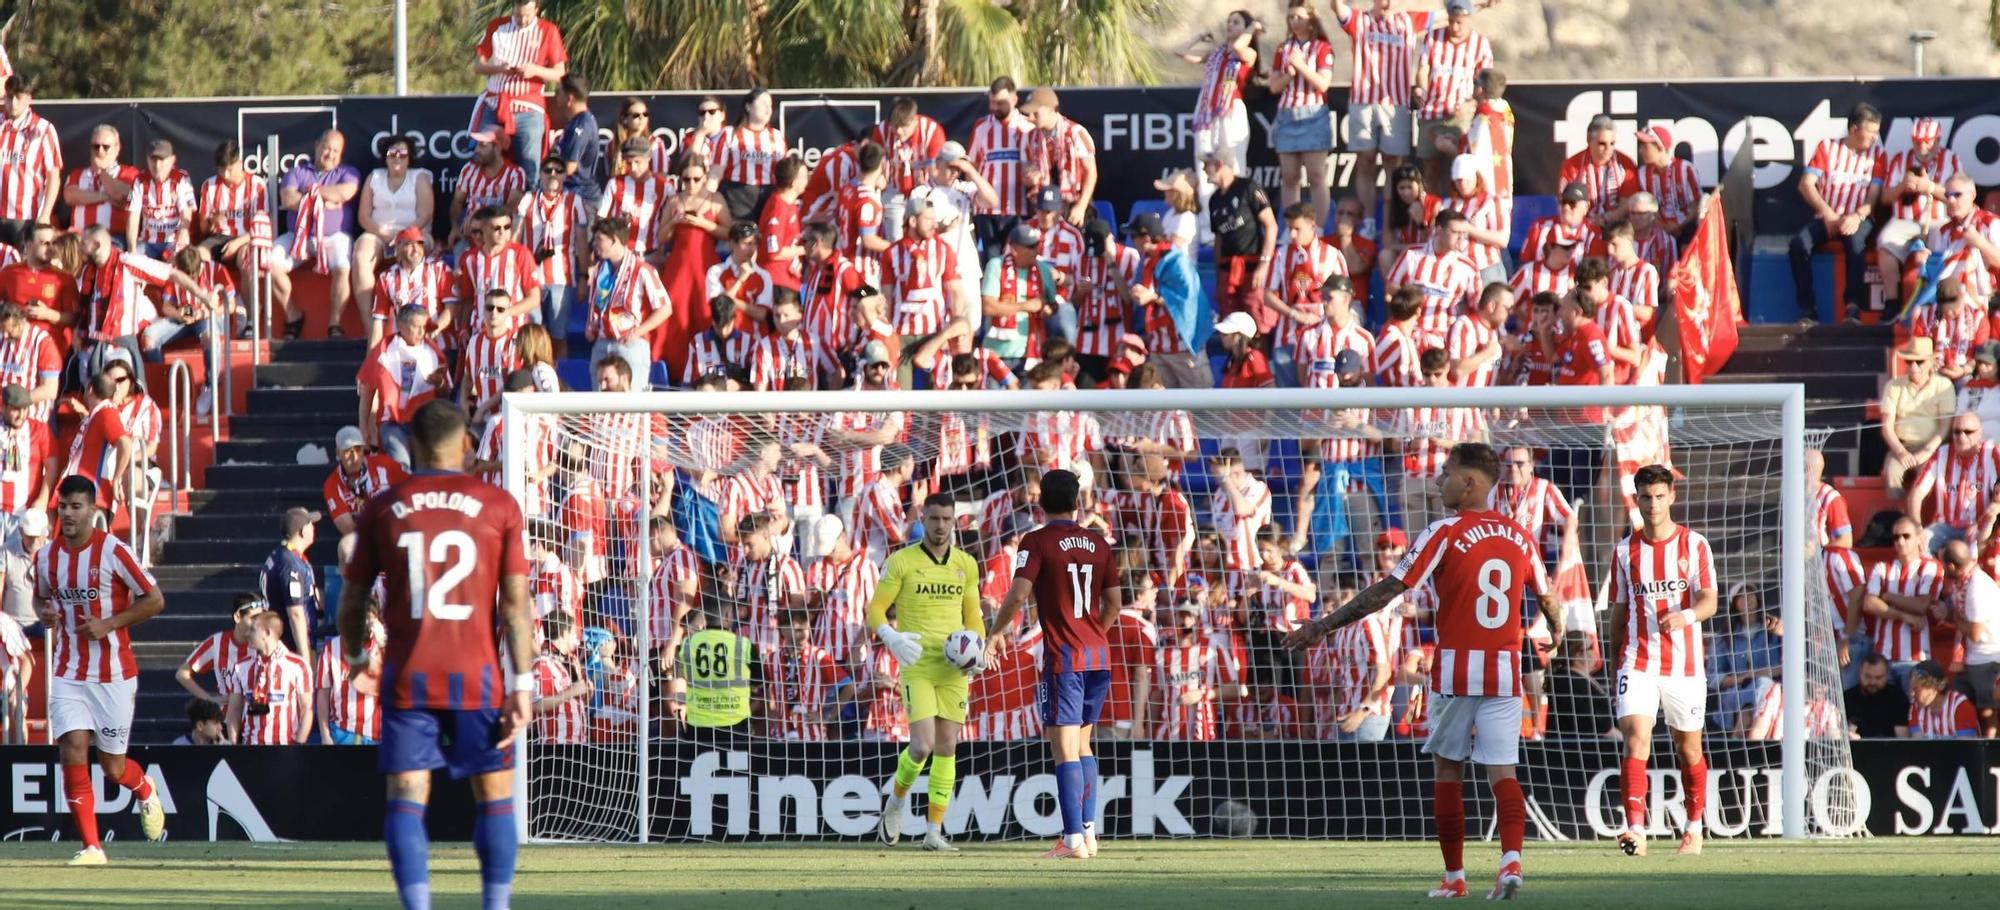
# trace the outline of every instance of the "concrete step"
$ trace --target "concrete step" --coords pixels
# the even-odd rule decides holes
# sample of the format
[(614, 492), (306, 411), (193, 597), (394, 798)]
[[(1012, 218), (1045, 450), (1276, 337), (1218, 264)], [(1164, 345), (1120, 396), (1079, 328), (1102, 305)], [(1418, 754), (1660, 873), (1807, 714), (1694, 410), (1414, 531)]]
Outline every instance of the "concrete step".
[(356, 378), (361, 357), (357, 356), (353, 361), (332, 361), (277, 362), (260, 365), (255, 370), (256, 386), (260, 388), (352, 385)]
[(328, 410), (289, 408), (281, 401), (274, 405), (269, 404), (260, 412), (253, 412), (230, 418), (229, 429), (232, 437), (264, 439), (293, 439), (301, 444), (311, 441), (331, 449), (334, 434), (343, 426), (356, 423), (358, 411), (350, 389), (349, 403), (344, 409)]
[(280, 341), (271, 343), (271, 363), (335, 362), (358, 365), (366, 352), (365, 341), (351, 339), (331, 340), (316, 340)]
[(1893, 343), (1894, 331), (1890, 325), (1854, 326), (1831, 324), (1820, 325), (1802, 331), (1794, 322), (1764, 325), (1747, 325), (1739, 327), (1737, 353), (1798, 348), (1811, 349), (1826, 346), (1852, 346), (1871, 347), (1878, 352), (1885, 350)]
[(332, 437), (324, 439), (293, 437), (289, 438), (233, 438), (216, 444), (215, 461), (219, 463), (237, 462), (282, 465), (299, 464), (299, 452), (308, 445), (317, 445), (323, 456), (331, 458)]
[(294, 505), (303, 505), (314, 508), (324, 508), (317, 497), (308, 502), (298, 500), (309, 495), (316, 497), (321, 486), (316, 484), (309, 489), (302, 487), (291, 487), (283, 490), (239, 488), (225, 489), (202, 489), (189, 492), (190, 515), (225, 514), (256, 515), (261, 527), (266, 524), (275, 528), (277, 515)]
[(154, 565), (152, 573), (170, 598), (174, 592), (194, 590), (207, 591), (236, 591), (253, 589), (257, 583), (262, 562), (260, 557), (254, 564), (235, 562), (198, 563), (163, 561)]
[(1832, 346), (1784, 348), (1770, 350), (1738, 351), (1732, 357), (1722, 374), (1751, 373), (1788, 373), (1799, 376), (1833, 373), (1881, 374), (1884, 368), (1884, 346)]
[[(275, 527), (263, 529), (246, 528), (241, 536), (225, 539), (197, 540), (183, 539), (167, 541), (161, 555), (161, 564), (218, 564), (241, 563), (255, 572), (279, 545), (279, 533)], [(336, 559), (337, 540), (331, 534), (318, 537), (307, 553), (308, 560), (315, 566), (332, 565)]]
[(315, 386), (295, 388), (258, 388), (248, 391), (247, 406), (250, 413), (268, 413), (342, 415), (351, 423), (357, 412), (357, 392), (352, 384), (343, 386)]
[[(330, 468), (326, 465), (272, 464), (214, 464), (207, 470), (206, 479), (208, 486), (217, 490), (236, 489), (320, 491)], [(310, 505), (309, 501), (293, 505)]]

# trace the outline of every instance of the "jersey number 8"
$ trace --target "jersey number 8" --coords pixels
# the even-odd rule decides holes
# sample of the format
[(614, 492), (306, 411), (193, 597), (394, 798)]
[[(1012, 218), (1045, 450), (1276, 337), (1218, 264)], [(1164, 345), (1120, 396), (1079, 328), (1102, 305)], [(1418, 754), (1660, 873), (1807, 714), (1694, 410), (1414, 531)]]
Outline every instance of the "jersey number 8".
[[(431, 538), (426, 546), (426, 535), (416, 531), (405, 532), (398, 537), (397, 545), (405, 551), (412, 619), (422, 620), (426, 612), (433, 618), (448, 621), (465, 621), (473, 615), (472, 604), (447, 602), (455, 588), (472, 574), (476, 566), (476, 544), (470, 535), (461, 530), (447, 530)], [(449, 567), (433, 581), (430, 572), (431, 567), (449, 562)]]
[(1511, 580), (1511, 569), (1507, 562), (1498, 558), (1486, 560), (1479, 570), (1475, 579), (1480, 592), (1475, 604), (1475, 619), (1483, 628), (1498, 629), (1506, 623), (1510, 598)]

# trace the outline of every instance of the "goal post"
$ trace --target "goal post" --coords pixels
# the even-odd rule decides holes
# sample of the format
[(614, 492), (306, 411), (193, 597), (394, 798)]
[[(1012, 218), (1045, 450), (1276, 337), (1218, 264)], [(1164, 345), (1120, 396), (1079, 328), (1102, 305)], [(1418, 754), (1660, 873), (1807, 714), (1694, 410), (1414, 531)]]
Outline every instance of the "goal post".
[[(691, 750), (661, 706), (666, 682), (649, 646), (670, 640), (673, 630), (654, 627), (661, 610), (653, 577), (658, 559), (645, 524), (650, 513), (672, 510), (679, 519), (695, 477), (720, 485), (755, 460), (738, 450), (782, 440), (781, 457), (791, 460), (788, 425), (828, 426), (842, 415), (900, 415), (894, 426), (921, 465), (940, 459), (937, 426), (976, 426), (981, 444), (1002, 452), (1037, 432), (1063, 441), (1072, 432), (1131, 441), (1160, 426), (1159, 415), (1182, 414), (1201, 446), (1186, 461), (1208, 462), (1225, 444), (1239, 442), (1272, 453), (1265, 468), (1271, 494), (1299, 479), (1299, 441), (1363, 436), (1376, 444), (1405, 441), (1398, 430), (1416, 426), (1392, 415), (1439, 409), (1479, 412), (1482, 440), (1544, 453), (1596, 453), (1577, 460), (1579, 518), (1585, 540), (1578, 545), (1595, 595), (1581, 609), (1601, 623), (1609, 544), (1630, 527), (1615, 483), (1603, 482), (1618, 470), (1618, 415), (1645, 414), (1653, 433), (1694, 459), (1680, 466), (1711, 488), (1693, 514), (1675, 516), (1699, 531), (1707, 521), (1731, 525), (1761, 550), (1728, 554), (1754, 592), (1772, 587), (1782, 630), (1776, 704), (1782, 703), (1782, 721), (1759, 743), (1726, 742), (1742, 750), (1740, 778), (1710, 786), (1741, 790), (1743, 830), (1754, 811), (1762, 824), (1751, 833), (1789, 837), (1851, 833), (1849, 825), (1828, 823), (1823, 816), (1856, 810), (1834, 770), (1850, 766), (1840, 711), (1831, 625), (1822, 599), (1823, 574), (1812, 568), (1816, 540), (1809, 537), (1804, 471), (1806, 410), (1803, 387), (1797, 384), (1588, 387), (1398, 388), (1218, 390), (920, 390), (753, 392), (508, 393), (501, 405), (504, 485), (546, 517), (576, 535), (561, 502), (572, 474), (580, 485), (606, 458), (633, 466), (624, 495), (639, 502), (636, 517), (612, 510), (605, 536), (629, 535), (589, 594), (591, 606), (617, 615), (591, 620), (636, 643), (638, 657), (625, 671), (636, 691), (626, 734), (594, 735), (581, 744), (549, 745), (539, 733), (517, 740), (517, 823), (527, 838), (613, 840), (709, 839), (740, 831), (732, 796), (689, 795), (698, 775), (748, 772), (753, 761), (807, 768), (815, 791), (782, 793), (764, 777), (754, 798), (746, 782), (742, 806), (756, 805), (758, 832), (806, 830), (804, 823), (768, 822), (763, 813), (794, 812), (826, 790), (825, 816), (814, 819), (840, 836), (861, 836), (832, 823), (837, 789), (855, 800), (853, 776), (882, 783), (885, 751), (839, 741), (834, 720), (826, 720), (825, 742), (754, 732), (744, 754), (705, 755), (686, 767)], [(1132, 812), (1129, 829), (1107, 824), (1108, 834), (1154, 833), (1151, 816), (1141, 823), (1136, 789), (1142, 750), (1148, 767), (1178, 761), (1209, 762), (1200, 769), (1227, 782), (1202, 804), (1207, 831), (1191, 824), (1192, 833), (1228, 833), (1246, 813), (1254, 829), (1285, 836), (1330, 829), (1311, 820), (1273, 817), (1258, 775), (1308, 773), (1304, 760), (1332, 754), (1382, 767), (1380, 758), (1349, 758), (1355, 748), (1266, 739), (1247, 752), (1271, 767), (1232, 769), (1192, 747), (1152, 742), (1140, 731), (1129, 746), (1134, 776), (1121, 794), (1104, 793), (1106, 812)], [(1002, 770), (1019, 785), (1003, 836), (1030, 836), (1036, 829), (1028, 787), (1046, 763), (1040, 739), (1017, 730), (1010, 740), (982, 743), (980, 755), (1007, 768), (972, 768), (963, 760), (958, 803), (992, 795)], [(1527, 758), (1568, 765), (1547, 799), (1581, 802), (1604, 782), (1595, 771), (1604, 742), (1551, 740)], [(850, 456), (879, 443), (854, 443), (855, 436), (829, 432), (811, 439), (824, 456), (819, 480), (827, 514), (839, 514), (841, 471)], [(1014, 489), (1047, 453), (1032, 451), (1001, 471), (1002, 477), (961, 497), (961, 514), (978, 523), (973, 507), (992, 490)], [(1141, 458), (1124, 453), (1076, 462), (1102, 472), (1097, 483), (1108, 494), (1138, 475)], [(1406, 804), (1388, 825), (1337, 828), (1365, 836), (1411, 836), (1427, 828), (1428, 813)], [(1271, 682), (1274, 704), (1289, 690), (1304, 704), (1307, 668), (1292, 666), (1284, 686)], [(782, 546), (803, 556), (811, 518), (790, 526)], [(727, 426), (733, 455), (712, 455), (704, 432)], [(1405, 750), (1394, 771), (1428, 780), (1429, 771)], [(1333, 419), (1336, 413), (1360, 409), (1370, 416), (1363, 432)], [(1314, 567), (1318, 598), (1327, 598), (1336, 570)], [(1400, 470), (1401, 454), (1372, 455), (1381, 474)], [(1366, 526), (1357, 515), (1349, 537), (1371, 539), (1388, 525)], [(987, 830), (985, 807), (951, 823)], [(1411, 481), (1399, 494), (1424, 509), (1421, 481)], [(711, 598), (711, 562), (703, 561), (700, 585), (704, 602)], [(711, 810), (730, 814), (718, 835), (705, 815)], [(1671, 750), (1656, 750), (1655, 771), (1672, 768)], [(1593, 817), (1602, 807), (1567, 806), (1578, 818)], [(1355, 485), (1338, 494), (1368, 501), (1370, 493)], [(1776, 746), (1777, 769), (1755, 765)], [(1426, 523), (1406, 514), (1408, 533), (1412, 536)], [(777, 658), (780, 633), (773, 627), (769, 653)], [(1834, 808), (1813, 813), (1814, 794)], [(1252, 685), (1243, 678), (1240, 698), (1251, 700)], [(1400, 499), (1379, 509), (1386, 513), (1404, 507)], [(1051, 423), (1055, 413), (1076, 419)], [(1843, 736), (1826, 733), (1836, 721)], [(1111, 808), (1122, 797), (1131, 808)], [(604, 708), (592, 697), (592, 715)]]

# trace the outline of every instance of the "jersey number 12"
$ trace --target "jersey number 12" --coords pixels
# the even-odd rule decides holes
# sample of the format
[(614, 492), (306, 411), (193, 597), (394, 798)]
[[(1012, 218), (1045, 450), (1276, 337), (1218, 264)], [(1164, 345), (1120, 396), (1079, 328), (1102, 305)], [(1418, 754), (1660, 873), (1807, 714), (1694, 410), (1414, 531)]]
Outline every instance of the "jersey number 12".
[[(472, 604), (448, 602), (455, 588), (473, 573), (476, 563), (476, 544), (469, 534), (459, 530), (447, 530), (429, 539), (420, 531), (405, 532), (398, 537), (397, 544), (405, 552), (412, 619), (421, 620), (426, 612), (438, 620), (461, 621), (469, 619), (473, 613)], [(431, 566), (450, 563), (447, 569), (432, 582), (430, 572)]]

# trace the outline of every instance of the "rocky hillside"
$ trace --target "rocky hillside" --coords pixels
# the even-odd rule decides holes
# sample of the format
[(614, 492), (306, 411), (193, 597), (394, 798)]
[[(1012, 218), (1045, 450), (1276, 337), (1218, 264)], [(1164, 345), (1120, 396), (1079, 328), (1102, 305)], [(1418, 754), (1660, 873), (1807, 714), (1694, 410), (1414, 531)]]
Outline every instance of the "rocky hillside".
[[(1845, 0), (1504, 0), (1475, 16), (1476, 28), (1493, 40), (1500, 63), (1512, 79), (1905, 76), (1911, 73), (1910, 31), (1924, 29), (1938, 33), (1925, 52), (1928, 75), (2000, 76), (2000, 52), (1986, 38), (1988, 0), (1936, 0), (1890, 3)], [(1156, 36), (1159, 45), (1170, 50), (1196, 32), (1219, 27), (1229, 10), (1241, 7), (1263, 16), (1274, 36), (1282, 24), (1283, 4), (1187, 0), (1178, 19)], [(1199, 79), (1198, 68), (1173, 60), (1164, 82), (1185, 84)], [(1344, 81), (1349, 45), (1335, 36), (1339, 70)], [(1408, 9), (1442, 7), (1442, 2), (1403, 0), (1397, 6)], [(1325, 0), (1315, 0), (1323, 15), (1330, 16)]]

